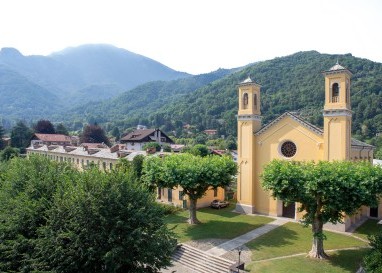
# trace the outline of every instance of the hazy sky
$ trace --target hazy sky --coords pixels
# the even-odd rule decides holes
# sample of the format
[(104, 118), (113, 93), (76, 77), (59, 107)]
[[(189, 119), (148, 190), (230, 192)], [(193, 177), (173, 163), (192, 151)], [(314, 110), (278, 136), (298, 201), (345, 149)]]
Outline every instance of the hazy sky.
[(244, 65), (253, 62), (287, 55), (299, 51), (316, 50), (322, 53), (351, 53), (355, 56), (382, 62), (382, 0), (376, 0), (205, 0), (0, 0), (0, 47), (15, 47), (25, 55), (46, 55), (67, 47), (90, 43), (100, 43), (111, 44), (148, 57), (158, 61), (174, 69), (195, 74), (210, 72), (219, 68), (230, 68)]

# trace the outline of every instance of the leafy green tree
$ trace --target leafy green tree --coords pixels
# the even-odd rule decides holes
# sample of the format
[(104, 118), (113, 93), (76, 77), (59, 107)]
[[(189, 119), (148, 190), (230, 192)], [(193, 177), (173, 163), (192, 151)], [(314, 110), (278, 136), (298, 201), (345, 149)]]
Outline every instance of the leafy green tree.
[(106, 135), (104, 130), (99, 126), (97, 125), (92, 125), (90, 124), (85, 126), (81, 135), (80, 134), (80, 139), (81, 143), (104, 143), (109, 146), (110, 146), (110, 142)]
[(382, 231), (377, 234), (369, 237), (369, 238), (371, 249), (365, 256), (363, 260), (363, 268), (367, 271), (365, 272), (375, 273), (382, 272)]
[(230, 158), (213, 156), (201, 157), (185, 153), (183, 154), (175, 154), (167, 156), (163, 158), (155, 157), (150, 157), (146, 158), (143, 164), (143, 181), (150, 187), (156, 186), (161, 187), (172, 188), (180, 186), (185, 194), (189, 197), (190, 204), (189, 207), (189, 224), (195, 224), (199, 223), (196, 213), (197, 200), (205, 195), (207, 190), (211, 188), (224, 187), (229, 185), (232, 181), (233, 177), (237, 172), (237, 165)]
[(19, 155), (19, 150), (16, 148), (14, 148), (9, 146), (4, 149), (5, 150), (0, 151), (0, 161), (7, 161), (14, 157), (20, 156)]
[(155, 149), (158, 153), (161, 149), (161, 145), (159, 143), (155, 142), (148, 142), (150, 143), (145, 143), (147, 144), (143, 145), (143, 150), (152, 149), (150, 148), (155, 148)]
[(55, 134), (56, 132), (56, 131), (53, 124), (48, 120), (42, 120), (44, 119), (40, 120), (33, 126), (33, 129), (35, 133), (50, 134)]
[(38, 230), (47, 223), (47, 211), (50, 207), (56, 189), (62, 182), (71, 177), (70, 173), (77, 173), (67, 165), (58, 163), (39, 156), (30, 156), (29, 159), (21, 158), (14, 158), (8, 162), (7, 167), (0, 175), (0, 272), (31, 272), (38, 269), (34, 260), (36, 257), (36, 241), (38, 237)]
[(57, 123), (56, 129), (56, 133), (59, 134), (67, 135), (68, 137), (69, 133), (66, 127), (61, 123), (59, 123), (58, 125)]
[(192, 147), (191, 148), (188, 152), (196, 156), (199, 156), (204, 157), (210, 154), (210, 152), (207, 146), (202, 144), (197, 144)]
[(119, 141), (120, 139), (121, 134), (120, 133), (119, 128), (115, 126), (111, 132), (111, 134), (114, 138), (115, 136), (116, 141)]
[(168, 144), (163, 144), (162, 146), (163, 152), (171, 152), (171, 146)]
[(14, 147), (19, 148), (21, 153), (25, 153), (25, 148), (29, 146), (31, 138), (33, 134), (30, 128), (25, 125), (22, 121), (18, 121), (11, 131), (11, 146)]
[(94, 169), (82, 172), (74, 169), (68, 164), (55, 162), (43, 157), (33, 155), (28, 158), (15, 158), (6, 163), (0, 163), (0, 272), (134, 272), (159, 272), (160, 268), (169, 265), (171, 255), (177, 243), (163, 221), (164, 211), (155, 201), (153, 194), (145, 190), (122, 172), (115, 171), (107, 173)]
[(324, 237), (323, 230), (323, 225), (328, 222), (335, 224), (343, 220), (343, 214), (352, 215), (363, 205), (373, 207), (378, 204), (378, 199), (382, 191), (382, 168), (374, 166), (367, 162), (357, 162), (339, 161), (333, 162), (321, 161), (316, 164), (312, 162), (303, 162), (285, 161), (274, 160), (265, 167), (262, 177), (263, 181), (263, 187), (267, 190), (271, 191), (272, 196), (281, 200), (287, 203), (299, 202), (301, 205), (298, 210), (304, 213), (302, 220), (307, 225), (312, 225), (313, 243), (309, 256), (316, 258), (327, 258), (323, 244)]
[(37, 245), (40, 261), (46, 266), (45, 270), (51, 270), (55, 272), (114, 272), (116, 273), (133, 272), (158, 272), (161, 268), (170, 264), (171, 255), (176, 245), (176, 241), (164, 222), (164, 210), (156, 204), (154, 196), (130, 180), (122, 173), (115, 172), (107, 173), (94, 169), (82, 174), (80, 179), (74, 183), (66, 183), (63, 188), (55, 196), (52, 208), (48, 212), (48, 222), (40, 231), (42, 236)]

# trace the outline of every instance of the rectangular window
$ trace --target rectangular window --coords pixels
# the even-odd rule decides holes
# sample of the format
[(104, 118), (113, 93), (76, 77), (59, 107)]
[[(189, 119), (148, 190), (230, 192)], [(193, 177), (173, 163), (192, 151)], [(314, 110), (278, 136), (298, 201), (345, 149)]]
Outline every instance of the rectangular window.
[(112, 162), (111, 164), (110, 162), (110, 170), (112, 170), (113, 166)]
[(183, 191), (179, 191), (179, 200), (182, 200), (183, 198)]
[(104, 171), (106, 168), (106, 162), (103, 162), (102, 164), (103, 166)]
[(218, 193), (218, 189), (216, 188), (212, 189), (214, 190), (214, 197), (217, 197)]

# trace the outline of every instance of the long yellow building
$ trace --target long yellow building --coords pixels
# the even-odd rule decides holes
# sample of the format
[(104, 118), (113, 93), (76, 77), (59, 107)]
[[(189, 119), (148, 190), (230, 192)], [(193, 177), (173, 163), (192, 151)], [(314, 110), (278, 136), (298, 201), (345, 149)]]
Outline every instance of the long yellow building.
[[(324, 122), (323, 130), (307, 122), (291, 113), (285, 113), (262, 128), (260, 91), (261, 86), (249, 78), (239, 84), (238, 90), (239, 102), (239, 108), (237, 117), (238, 127), (238, 160), (239, 172), (237, 182), (237, 203), (236, 210), (245, 213), (257, 213), (275, 216), (283, 216), (297, 219), (296, 210), (296, 205), (284, 206), (282, 200), (276, 200), (271, 197), (269, 192), (263, 190), (261, 185), (260, 176), (265, 165), (274, 159), (294, 160), (298, 161), (341, 160), (365, 160), (372, 161), (374, 147), (365, 143), (351, 138), (352, 113), (350, 99), (351, 72), (338, 63), (323, 73), (325, 80), (325, 100), (323, 112)], [(366, 216), (379, 217), (382, 212), (381, 208), (361, 208), (358, 214), (350, 217), (346, 217), (344, 224), (331, 227), (340, 230), (346, 230)]]

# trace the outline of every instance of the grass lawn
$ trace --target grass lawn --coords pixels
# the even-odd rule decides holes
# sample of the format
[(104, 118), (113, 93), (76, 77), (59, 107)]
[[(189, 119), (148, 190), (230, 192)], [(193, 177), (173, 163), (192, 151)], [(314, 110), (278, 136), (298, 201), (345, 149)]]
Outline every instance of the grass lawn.
[(167, 216), (165, 220), (168, 225), (177, 234), (179, 242), (185, 242), (190, 240), (194, 240), (212, 238), (230, 239), (239, 236), (274, 220), (272, 218), (261, 216), (252, 216), (244, 215), (232, 212), (234, 205), (230, 205), (230, 206), (221, 210), (208, 208), (199, 209), (197, 212), (197, 217), (202, 224), (196, 225), (190, 225), (187, 223), (188, 215), (188, 210), (179, 212), (175, 214)]
[[(358, 250), (344, 250), (327, 253), (330, 257), (329, 261), (318, 261), (304, 257), (307, 255), (277, 260), (254, 263), (249, 264), (248, 267), (253, 272), (308, 272), (355, 272), (366, 250), (360, 249)], [(250, 242), (246, 245), (252, 250), (252, 261), (256, 261), (266, 259), (302, 253), (309, 253), (312, 243), (312, 236), (310, 228), (305, 228), (301, 225), (297, 223), (288, 223)], [(352, 237), (332, 232), (324, 231), (327, 238), (324, 242), (324, 246), (325, 250), (346, 248), (353, 247), (364, 247), (368, 244)], [(304, 269), (300, 268), (303, 264)]]
[(316, 260), (301, 256), (296, 257), (257, 263), (251, 265), (250, 272), (263, 273), (272, 273), (276, 272), (291, 273), (324, 273), (322, 272), (331, 273), (353, 273), (357, 271), (361, 261), (367, 250), (365, 249), (360, 249), (358, 250), (343, 250), (329, 253), (331, 259), (327, 260)]
[(364, 239), (368, 239), (368, 235), (374, 235), (382, 231), (382, 226), (381, 224), (377, 224), (379, 220), (372, 219), (368, 219), (364, 224), (357, 228), (353, 234)]

